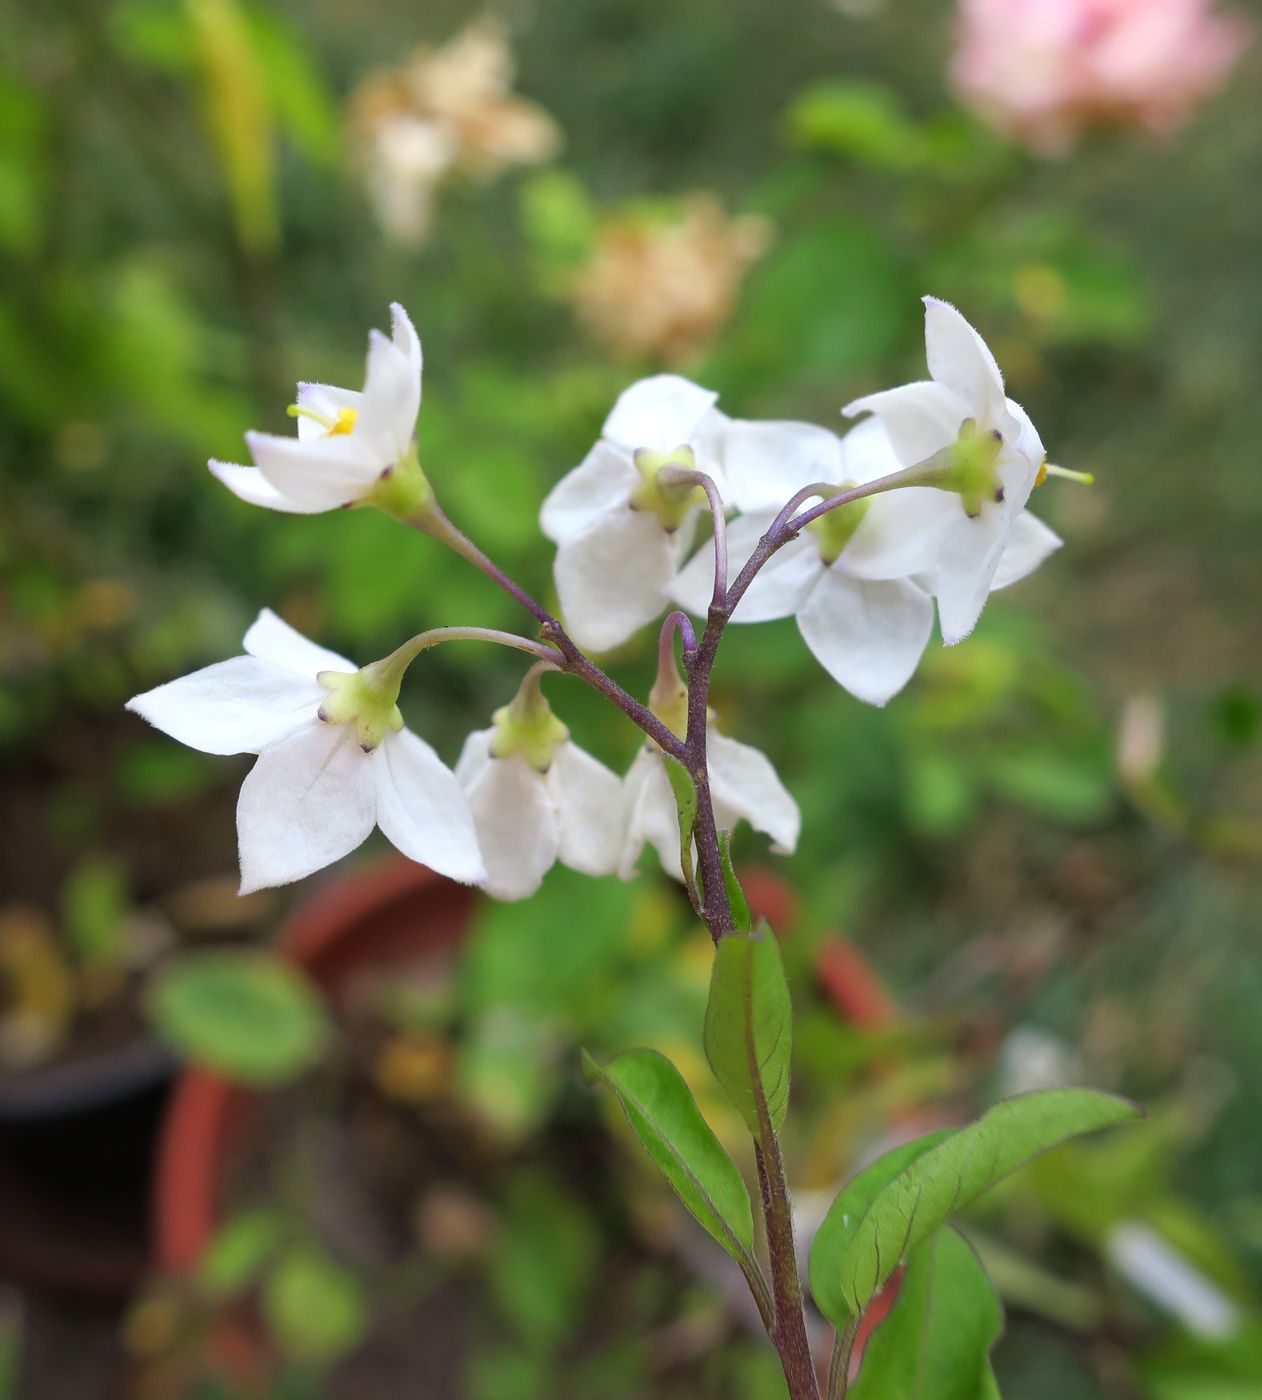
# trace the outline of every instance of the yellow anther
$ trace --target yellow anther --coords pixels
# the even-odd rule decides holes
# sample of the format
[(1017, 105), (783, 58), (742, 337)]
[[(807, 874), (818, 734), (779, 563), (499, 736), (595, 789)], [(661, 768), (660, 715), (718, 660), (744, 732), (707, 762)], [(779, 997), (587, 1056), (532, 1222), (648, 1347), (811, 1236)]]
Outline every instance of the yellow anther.
[(1039, 467), (1034, 484), (1035, 488), (1044, 484), (1048, 476), (1048, 468), (1046, 455), (1044, 455)]
[(339, 410), (335, 419), (325, 435), (329, 437), (351, 434), (357, 421), (357, 409), (347, 407)]

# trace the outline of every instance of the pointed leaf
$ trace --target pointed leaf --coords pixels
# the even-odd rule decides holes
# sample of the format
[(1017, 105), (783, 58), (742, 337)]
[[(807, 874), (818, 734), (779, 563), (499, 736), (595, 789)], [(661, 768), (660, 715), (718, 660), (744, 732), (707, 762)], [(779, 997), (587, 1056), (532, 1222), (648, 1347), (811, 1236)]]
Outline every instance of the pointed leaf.
[(834, 1200), (818, 1229), (810, 1249), (809, 1272), (812, 1295), (821, 1313), (840, 1330), (847, 1325), (853, 1313), (841, 1288), (840, 1261), (876, 1196), (912, 1163), (954, 1133), (948, 1129), (928, 1134), (893, 1148), (855, 1176)]
[(976, 1122), (952, 1134), (915, 1159), (877, 1193), (834, 1264), (836, 1272), (825, 1293), (837, 1287), (846, 1308), (859, 1313), (910, 1250), (1008, 1174), (1032, 1158), (1067, 1138), (1136, 1118), (1141, 1111), (1128, 1100), (1090, 1090), (1058, 1089), (1026, 1094), (1000, 1102)]
[(689, 1211), (716, 1241), (744, 1267), (752, 1266), (753, 1218), (751, 1201), (743, 1177), (701, 1114), (685, 1081), (671, 1062), (655, 1050), (639, 1049), (618, 1054), (603, 1069), (584, 1051), (582, 1064), (588, 1076), (599, 1080), (615, 1094), (637, 1136)]
[(680, 837), (680, 862), (686, 885), (694, 906), (699, 905), (696, 884), (692, 846), (698, 808), (698, 795), (694, 781), (684, 764), (666, 753), (661, 753), (662, 762), (676, 802)]
[(970, 1245), (951, 1228), (938, 1230), (911, 1253), (892, 1311), (875, 1329), (866, 1347), (859, 1376), (848, 1392), (852, 1400), (997, 1400), (999, 1392), (988, 1355), (1003, 1329), (1003, 1311), (984, 1269)]
[(719, 833), (719, 844), (726, 889), (736, 928), (739, 932), (747, 934), (752, 930), (752, 914), (745, 894), (733, 867), (731, 853), (731, 832), (725, 831)]
[(764, 920), (753, 936), (732, 935), (721, 939), (716, 950), (704, 1031), (704, 1047), (713, 1072), (757, 1140), (767, 1126), (777, 1132), (786, 1117), (789, 1096), (792, 1010), (776, 937)]

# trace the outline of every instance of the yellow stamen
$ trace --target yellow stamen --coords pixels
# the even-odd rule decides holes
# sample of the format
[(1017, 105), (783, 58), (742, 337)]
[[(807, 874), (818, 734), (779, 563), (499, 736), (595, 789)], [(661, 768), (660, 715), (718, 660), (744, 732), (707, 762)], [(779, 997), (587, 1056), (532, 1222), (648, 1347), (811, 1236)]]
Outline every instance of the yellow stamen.
[(343, 408), (338, 411), (336, 419), (328, 429), (326, 436), (350, 435), (353, 431), (357, 420), (357, 410), (350, 408)]

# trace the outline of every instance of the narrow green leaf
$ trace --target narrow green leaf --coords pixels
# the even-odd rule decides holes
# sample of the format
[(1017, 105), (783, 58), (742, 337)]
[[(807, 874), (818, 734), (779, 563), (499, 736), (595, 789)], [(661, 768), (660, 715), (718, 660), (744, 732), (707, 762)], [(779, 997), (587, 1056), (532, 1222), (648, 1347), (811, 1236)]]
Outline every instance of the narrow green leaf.
[(752, 931), (752, 914), (745, 894), (733, 867), (731, 853), (731, 833), (727, 831), (719, 832), (719, 844), (726, 889), (736, 928), (739, 932), (747, 934)]
[(847, 1310), (859, 1313), (910, 1250), (1008, 1174), (1032, 1158), (1068, 1138), (1136, 1118), (1141, 1111), (1130, 1101), (1088, 1089), (1058, 1089), (1026, 1094), (1000, 1102), (974, 1123), (952, 1134), (913, 1160), (876, 1194), (835, 1262), (836, 1273), (826, 1292), (836, 1283)]
[(776, 937), (764, 919), (753, 936), (734, 935), (721, 939), (716, 950), (704, 1028), (704, 1046), (712, 1070), (755, 1138), (761, 1138), (765, 1123), (778, 1132), (786, 1116), (789, 1099), (792, 1009)]
[(894, 1307), (873, 1333), (864, 1354), (861, 1372), (849, 1392), (851, 1400), (997, 1400), (999, 1392), (988, 1355), (1003, 1329), (1003, 1309), (972, 1247), (951, 1228), (938, 1230), (911, 1252)]
[(284, 1223), (279, 1213), (272, 1210), (256, 1209), (236, 1215), (217, 1231), (198, 1264), (197, 1274), (199, 1282), (215, 1298), (226, 1298), (236, 1295), (252, 1284), (282, 1239)]
[(680, 835), (680, 858), (683, 875), (694, 906), (699, 904), (696, 885), (692, 847), (698, 807), (698, 796), (695, 784), (685, 765), (670, 755), (662, 752), (664, 768), (676, 802)]
[(840, 1261), (877, 1195), (914, 1162), (954, 1133), (949, 1129), (928, 1134), (893, 1148), (856, 1175), (841, 1191), (820, 1224), (810, 1250), (809, 1273), (812, 1294), (819, 1310), (837, 1329), (844, 1329), (853, 1315), (841, 1287)]
[(691, 1214), (732, 1257), (744, 1266), (752, 1263), (753, 1233), (752, 1204), (743, 1178), (700, 1112), (685, 1081), (670, 1061), (656, 1051), (641, 1049), (620, 1053), (602, 1069), (584, 1050), (582, 1060), (585, 1072), (614, 1092), (635, 1133)]

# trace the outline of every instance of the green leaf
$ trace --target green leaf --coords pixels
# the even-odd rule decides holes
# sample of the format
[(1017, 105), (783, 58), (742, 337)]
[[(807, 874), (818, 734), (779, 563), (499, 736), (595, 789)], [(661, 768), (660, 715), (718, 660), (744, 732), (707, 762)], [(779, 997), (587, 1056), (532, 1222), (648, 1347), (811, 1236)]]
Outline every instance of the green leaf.
[(752, 914), (745, 894), (733, 867), (731, 853), (731, 831), (721, 831), (718, 837), (726, 891), (737, 931), (744, 934), (750, 933), (752, 929)]
[(764, 919), (753, 936), (732, 935), (721, 939), (716, 950), (704, 1028), (704, 1045), (711, 1069), (756, 1139), (761, 1139), (766, 1126), (777, 1132), (785, 1120), (789, 1098), (792, 1007), (776, 938)]
[(817, 1258), (819, 1240), (812, 1254), (811, 1281), (822, 1310), (836, 1323), (838, 1313), (860, 1313), (907, 1253), (949, 1219), (1026, 1161), (1069, 1137), (1134, 1119), (1141, 1111), (1128, 1100), (1090, 1090), (1058, 1089), (1027, 1094), (1000, 1102), (976, 1122), (944, 1138), (906, 1164), (872, 1196), (856, 1225), (843, 1192), (828, 1214), (841, 1210), (843, 1219)]
[(275, 1084), (289, 1080), (311, 1066), (322, 1054), (331, 1029), (318, 991), (302, 971), (266, 952), (221, 950), (187, 955), (164, 968), (151, 983), (147, 1010), (158, 1034), (181, 1055), (227, 1077), (255, 1084)]
[(919, 129), (906, 116), (896, 93), (882, 84), (860, 80), (835, 80), (814, 85), (795, 99), (786, 116), (791, 141), (804, 148), (852, 157), (862, 163), (878, 168), (905, 169), (916, 165), (922, 156), (923, 138)]
[(252, 1284), (280, 1242), (283, 1226), (279, 1212), (259, 1209), (245, 1212), (234, 1217), (218, 1230), (198, 1264), (197, 1277), (202, 1286), (214, 1297), (227, 1298), (239, 1293)]
[(99, 857), (87, 857), (70, 872), (61, 891), (61, 907), (64, 928), (78, 958), (87, 967), (118, 966), (126, 951), (126, 919), (129, 903), (123, 871), (115, 861)]
[(890, 1150), (854, 1177), (836, 1198), (819, 1227), (810, 1251), (809, 1272), (812, 1294), (819, 1309), (836, 1328), (845, 1328), (853, 1315), (840, 1286), (840, 1261), (876, 1197), (897, 1177), (924, 1154), (954, 1134), (948, 1129), (928, 1134)]
[(972, 1247), (952, 1229), (940, 1229), (912, 1251), (895, 1303), (888, 1317), (877, 1327), (866, 1347), (861, 1372), (849, 1392), (853, 1400), (989, 1400), (999, 1394), (988, 1356), (1003, 1327), (1002, 1307)]
[(270, 1329), (287, 1354), (300, 1361), (327, 1362), (346, 1354), (360, 1341), (367, 1327), (368, 1311), (361, 1287), (356, 1277), (320, 1248), (308, 1244), (294, 1249), (283, 1256), (267, 1280), (262, 1297), (263, 1312)]
[(696, 904), (696, 897), (692, 843), (698, 807), (698, 797), (695, 784), (686, 767), (671, 755), (662, 752), (661, 757), (677, 806), (681, 848), (680, 852), (681, 866), (689, 892)]
[(721, 1246), (744, 1267), (752, 1264), (753, 1218), (751, 1201), (743, 1177), (701, 1114), (685, 1081), (671, 1062), (655, 1050), (639, 1049), (620, 1053), (602, 1069), (584, 1050), (582, 1063), (588, 1076), (599, 1080), (615, 1094), (637, 1136), (692, 1215)]

